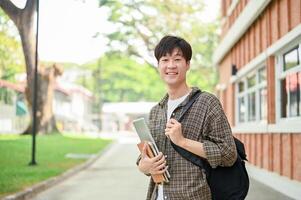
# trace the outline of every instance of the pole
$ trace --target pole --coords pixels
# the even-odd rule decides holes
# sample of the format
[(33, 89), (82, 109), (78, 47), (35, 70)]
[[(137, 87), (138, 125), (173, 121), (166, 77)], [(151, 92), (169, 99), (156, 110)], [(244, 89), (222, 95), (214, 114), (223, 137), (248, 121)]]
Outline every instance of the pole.
[(36, 9), (37, 13), (36, 35), (36, 39), (35, 56), (35, 62), (34, 77), (33, 98), (32, 103), (33, 101), (32, 108), (32, 112), (33, 118), (32, 116), (33, 121), (32, 126), (32, 159), (29, 165), (33, 165), (31, 166), (37, 165), (36, 158), (36, 136), (37, 118), (36, 114), (37, 112), (37, 96), (38, 90), (37, 92), (38, 82), (38, 43), (39, 25), (39, 0), (35, 0), (37, 1)]

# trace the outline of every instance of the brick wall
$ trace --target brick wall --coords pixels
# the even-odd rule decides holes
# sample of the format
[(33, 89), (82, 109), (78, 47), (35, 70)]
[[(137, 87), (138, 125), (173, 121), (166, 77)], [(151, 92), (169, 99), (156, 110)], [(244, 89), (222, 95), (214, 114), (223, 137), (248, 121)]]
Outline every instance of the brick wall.
[[(229, 83), (231, 75), (231, 64), (236, 64), (240, 70), (253, 59), (263, 52), (270, 46), (294, 28), (301, 24), (301, 0), (273, 0), (269, 4), (258, 18), (254, 22), (245, 33), (225, 56), (219, 64), (219, 66), (220, 82), (226, 85), (223, 98), (221, 98), (222, 104), (228, 103), (224, 107), (228, 118), (232, 126), (235, 125), (234, 121), (235, 109), (234, 111), (235, 101), (234, 85)], [(254, 134), (238, 133), (235, 135), (244, 142), (249, 161), (252, 164), (287, 177), (294, 180), (301, 181), (301, 134), (291, 133), (258, 133)], [(275, 124), (275, 83), (275, 58), (272, 56), (266, 60), (267, 73), (268, 109), (268, 124)], [(241, 0), (229, 18), (228, 16), (222, 28), (222, 37), (224, 36), (247, 4), (249, 0)], [(224, 10), (230, 6), (231, 0), (223, 1)]]
[(254, 134), (235, 134), (235, 136), (241, 140), (245, 145), (246, 149), (247, 157), (250, 163), (259, 167), (279, 174), (287, 177), (294, 180), (301, 181), (301, 172), (300, 168), (301, 164), (301, 134), (289, 133), (258, 133)]

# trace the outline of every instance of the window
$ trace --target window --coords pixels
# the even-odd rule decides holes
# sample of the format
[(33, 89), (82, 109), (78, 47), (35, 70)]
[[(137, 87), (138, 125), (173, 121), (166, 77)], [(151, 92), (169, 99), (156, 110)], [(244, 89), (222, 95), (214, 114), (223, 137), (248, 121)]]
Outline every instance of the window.
[(248, 89), (249, 91), (247, 95), (248, 97), (248, 121), (255, 121), (256, 119), (256, 107), (255, 109), (256, 103), (256, 97), (255, 90), (252, 90), (256, 84), (256, 75), (250, 76), (252, 77), (247, 78)]
[(266, 69), (265, 67), (258, 70), (258, 74), (259, 88), (259, 119), (262, 120), (266, 120), (267, 118), (267, 96), (266, 79)]
[(300, 97), (301, 91), (301, 77), (300, 54), (300, 44), (286, 52), (281, 56), (283, 62), (281, 62), (283, 66), (279, 68), (281, 68), (281, 73), (279, 78), (280, 86), (280, 98), (281, 100), (280, 107), (281, 118), (301, 117), (301, 101)]
[(283, 64), (284, 69), (283, 70), (285, 71), (295, 67), (299, 65), (299, 64), (298, 47), (296, 47), (294, 48), (288, 52), (283, 55), (283, 56), (284, 66)]
[(267, 118), (267, 100), (266, 77), (266, 67), (262, 67), (248, 74), (237, 83), (237, 117), (237, 122), (239, 123), (259, 121), (265, 121)]
[(246, 107), (245, 109), (244, 90), (244, 83), (242, 80), (240, 83), (239, 81), (238, 88), (239, 93), (238, 96), (238, 114), (239, 122), (244, 122), (245, 120), (245, 113)]

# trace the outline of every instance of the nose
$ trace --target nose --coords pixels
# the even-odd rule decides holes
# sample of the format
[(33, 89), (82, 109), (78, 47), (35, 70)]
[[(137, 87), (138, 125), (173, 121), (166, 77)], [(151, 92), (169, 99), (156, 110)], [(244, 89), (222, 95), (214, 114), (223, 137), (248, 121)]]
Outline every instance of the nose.
[(171, 69), (175, 68), (175, 64), (173, 60), (170, 60), (167, 64), (167, 68)]

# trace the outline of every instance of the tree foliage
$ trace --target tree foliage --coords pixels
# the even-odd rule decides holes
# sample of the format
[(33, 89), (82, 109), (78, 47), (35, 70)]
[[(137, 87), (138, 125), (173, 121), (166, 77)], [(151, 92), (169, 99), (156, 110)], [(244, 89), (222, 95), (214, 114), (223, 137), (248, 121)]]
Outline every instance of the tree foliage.
[(123, 55), (117, 54), (107, 54), (98, 61), (89, 63), (85, 65), (85, 68), (88, 68), (93, 71), (93, 78), (84, 80), (85, 78), (80, 79), (80, 83), (83, 84), (93, 92), (97, 98), (103, 102), (138, 101), (158, 101), (164, 94), (164, 86), (157, 73), (154, 69), (150, 68), (147, 64), (139, 64), (134, 60), (130, 58)]
[(199, 0), (140, 0), (116, 1), (100, 0), (100, 6), (109, 10), (109, 15), (108, 20), (114, 24), (115, 28), (113, 32), (104, 34), (110, 41), (108, 45), (111, 52), (117, 52), (142, 59), (151, 66), (157, 65), (153, 58), (153, 50), (158, 41), (165, 35), (176, 35), (184, 38), (189, 41), (193, 49), (193, 56), (191, 66), (191, 73), (188, 80), (198, 86), (206, 87), (203, 89), (212, 90), (216, 81), (215, 70), (212, 66), (211, 58), (213, 51), (217, 44), (218, 37), (216, 31), (218, 27), (218, 21), (213, 23), (206, 23), (201, 20), (201, 13), (204, 8), (203, 1)]
[(15, 74), (17, 73), (24, 72), (25, 68), (24, 67), (24, 58), (22, 52), (22, 48), (19, 39), (18, 35), (15, 34), (16, 30), (11, 21), (4, 13), (0, 8), (0, 79), (8, 80), (11, 81), (15, 81)]

